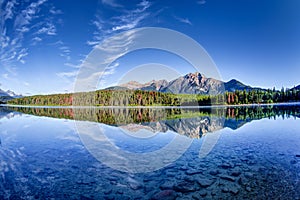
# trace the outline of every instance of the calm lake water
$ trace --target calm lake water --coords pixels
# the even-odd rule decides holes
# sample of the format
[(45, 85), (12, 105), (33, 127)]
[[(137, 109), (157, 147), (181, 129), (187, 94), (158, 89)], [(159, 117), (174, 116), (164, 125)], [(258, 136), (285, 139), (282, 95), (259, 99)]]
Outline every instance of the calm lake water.
[(281, 106), (245, 107), (186, 109), (147, 108), (117, 109), (28, 108), (0, 107), (0, 199), (300, 199), (300, 105)]

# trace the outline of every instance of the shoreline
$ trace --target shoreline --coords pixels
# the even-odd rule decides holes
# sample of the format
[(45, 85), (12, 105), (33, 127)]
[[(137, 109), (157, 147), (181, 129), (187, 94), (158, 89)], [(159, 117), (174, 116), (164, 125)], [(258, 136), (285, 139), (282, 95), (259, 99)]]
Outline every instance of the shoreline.
[(93, 108), (91, 109), (100, 108), (104, 108), (102, 109), (109, 108), (124, 108), (128, 109), (133, 108), (150, 108), (154, 109), (165, 108), (178, 108), (185, 109), (192, 108), (190, 109), (197, 108), (218, 108), (237, 107), (250, 107), (269, 106), (281, 106), (288, 105), (286, 106), (296, 105), (300, 105), (300, 102), (288, 102), (284, 103), (276, 103), (252, 104), (248, 104), (228, 105), (215, 105), (195, 106), (50, 106), (44, 105), (46, 106), (30, 105), (22, 105), (4, 104), (0, 104), (1, 107), (10, 107), (29, 108), (65, 108), (80, 109)]

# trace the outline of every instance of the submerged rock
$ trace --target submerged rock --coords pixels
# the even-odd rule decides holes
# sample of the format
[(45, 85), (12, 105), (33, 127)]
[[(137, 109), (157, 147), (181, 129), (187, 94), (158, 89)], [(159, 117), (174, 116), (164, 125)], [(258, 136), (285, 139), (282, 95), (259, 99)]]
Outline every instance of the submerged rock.
[(208, 193), (204, 190), (202, 190), (199, 192), (200, 196), (205, 197), (207, 194)]
[[(94, 199), (83, 195), (80, 195), (80, 199), (83, 200), (91, 200)], [(35, 199), (38, 199), (37, 195), (36, 197), (35, 195)]]
[(224, 163), (219, 166), (223, 168), (223, 169), (227, 169), (235, 167), (234, 166), (234, 165), (230, 163)]
[(131, 189), (136, 190), (140, 189), (144, 186), (142, 184), (130, 177), (128, 177), (128, 184)]
[(251, 192), (252, 188), (251, 190), (251, 187), (248, 186), (245, 188), (247, 192)]
[(195, 182), (194, 178), (190, 176), (186, 176), (185, 178), (184, 176), (184, 181), (188, 182), (192, 182), (190, 183)]
[(197, 190), (198, 189), (194, 183), (182, 182), (180, 182), (180, 183), (176, 185), (173, 187), (175, 191), (185, 193), (189, 192), (193, 192)]
[(200, 186), (205, 188), (210, 186), (211, 185), (215, 182), (215, 180), (206, 178), (200, 178), (196, 179), (197, 182)]
[(196, 200), (199, 200), (206, 196), (207, 196), (208, 193), (206, 192), (208, 191), (202, 190), (201, 191), (193, 193), (192, 198)]
[(112, 189), (110, 187), (108, 190), (107, 188), (104, 192), (105, 195), (107, 195), (112, 193)]
[(239, 187), (235, 185), (230, 185), (232, 186), (228, 187), (229, 192), (235, 195), (239, 193)]
[(247, 172), (244, 174), (246, 178), (252, 178), (254, 176), (253, 173), (249, 172)]
[(227, 175), (220, 175), (220, 178), (228, 181), (234, 182), (235, 181), (235, 177), (234, 177)]
[(236, 170), (231, 172), (231, 176), (238, 177), (241, 173), (241, 171)]
[(208, 173), (214, 176), (220, 173), (219, 170), (212, 170)]
[(230, 190), (226, 187), (222, 188), (222, 190), (223, 193), (228, 193), (229, 191)]
[(294, 160), (294, 159), (289, 162), (292, 164), (296, 164), (297, 162), (297, 160)]
[(199, 170), (188, 170), (185, 172), (188, 176), (189, 175), (201, 174), (203, 172)]
[(137, 190), (142, 188), (142, 185), (138, 183), (129, 183), (130, 188), (134, 190)]
[(248, 180), (244, 177), (243, 176), (238, 179), (238, 183), (241, 185), (246, 185), (248, 182)]
[(180, 169), (181, 171), (185, 171), (189, 169), (187, 166), (184, 166), (180, 167)]
[(172, 189), (174, 187), (175, 183), (171, 181), (166, 181), (161, 185), (159, 187), (160, 189), (165, 190)]
[(175, 191), (173, 190), (165, 190), (161, 191), (154, 195), (151, 199), (154, 200), (171, 200), (176, 199), (177, 195)]
[(216, 196), (217, 192), (215, 191), (211, 191), (211, 196)]

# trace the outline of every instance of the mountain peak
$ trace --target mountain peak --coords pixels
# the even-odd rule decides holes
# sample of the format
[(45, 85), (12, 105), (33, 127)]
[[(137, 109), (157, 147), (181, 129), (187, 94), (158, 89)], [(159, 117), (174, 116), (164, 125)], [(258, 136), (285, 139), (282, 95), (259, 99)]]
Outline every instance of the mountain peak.
[(300, 89), (300, 85), (294, 87), (291, 89), (295, 89), (299, 90)]
[(231, 80), (225, 83), (224, 82), (225, 89), (226, 91), (233, 92), (236, 90), (248, 90), (246, 91), (253, 89), (253, 88), (247, 85), (246, 85), (239, 81), (235, 79), (231, 79)]
[(119, 85), (119, 86), (128, 88), (129, 89), (137, 89), (143, 86), (144, 85), (136, 81), (129, 81), (129, 82)]
[(137, 90), (154, 91), (165, 92), (177, 94), (209, 94), (213, 95), (223, 93), (225, 88), (225, 91), (233, 92), (237, 90), (245, 90), (249, 91), (255, 89), (262, 89), (260, 88), (253, 88), (250, 86), (246, 85), (239, 81), (235, 79), (231, 79), (230, 81), (226, 82), (212, 78), (208, 78), (199, 72), (195, 72), (193, 73), (189, 73), (185, 75), (179, 77), (171, 81), (161, 80), (153, 80), (149, 82), (143, 84), (136, 81), (131, 81), (127, 83), (119, 85), (120, 86), (129, 89)]
[(206, 78), (204, 75), (198, 72), (194, 72), (196, 73), (189, 73), (184, 76), (184, 78), (188, 78), (190, 79), (193, 78), (191, 79), (199, 78), (197, 79)]
[(18, 95), (12, 91), (10, 90), (5, 91), (1, 89), (0, 90), (0, 103), (1, 103), (5, 102), (14, 98), (18, 98), (23, 96), (22, 95)]
[(7, 96), (15, 98), (16, 97), (20, 97), (23, 95), (19, 95), (14, 92), (10, 90), (5, 91), (1, 89), (0, 90), (0, 96)]
[(232, 79), (226, 83), (240, 83), (243, 84), (241, 82), (235, 79)]
[(159, 90), (162, 86), (166, 86), (168, 83), (169, 82), (165, 80), (161, 80), (155, 81), (157, 80), (153, 80), (149, 82), (143, 84), (136, 81), (130, 81), (126, 83), (119, 85), (119, 86), (128, 88), (129, 89), (133, 89), (150, 90)]

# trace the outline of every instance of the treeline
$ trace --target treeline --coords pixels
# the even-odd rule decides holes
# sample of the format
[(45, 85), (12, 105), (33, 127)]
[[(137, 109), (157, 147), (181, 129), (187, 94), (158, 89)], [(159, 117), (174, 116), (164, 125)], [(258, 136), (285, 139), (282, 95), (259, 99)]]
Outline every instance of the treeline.
[(99, 90), (94, 92), (89, 92), (69, 94), (40, 95), (26, 97), (15, 99), (8, 101), (9, 104), (24, 105), (42, 105), (53, 106), (57, 105), (62, 106), (69, 106), (73, 105), (80, 106), (181, 106), (186, 106), (211, 105), (216, 104), (220, 105), (225, 103), (225, 96), (223, 95), (211, 96), (207, 95), (185, 94), (175, 94), (159, 92), (152, 91), (130, 90)]
[(53, 94), (51, 95), (39, 95), (17, 98), (7, 101), (8, 104), (21, 105), (35, 105), (42, 106), (46, 105), (51, 106), (57, 105), (62, 106), (71, 106), (73, 102), (73, 94)]
[(245, 91), (247, 90), (241, 91), (237, 90), (234, 92), (226, 92), (225, 95), (226, 100), (226, 104), (232, 105), (243, 104), (252, 104), (271, 103), (292, 102), (300, 101), (300, 90), (294, 89), (285, 89), (283, 88), (279, 91), (274, 90), (276, 89), (270, 90), (271, 89), (265, 90), (257, 90)]
[(284, 90), (278, 91), (274, 90), (259, 90), (227, 92), (225, 94), (215, 95), (179, 94), (175, 94), (152, 91), (130, 90), (100, 90), (92, 92), (88, 92), (68, 94), (39, 95), (19, 98), (8, 101), (9, 104), (26, 105), (57, 106), (73, 106), (71, 105), (79, 106), (191, 106), (214, 105), (222, 105), (226, 104), (230, 105), (247, 104), (275, 103), (284, 102), (294, 102), (300, 100), (300, 90), (293, 89), (291, 90)]

